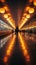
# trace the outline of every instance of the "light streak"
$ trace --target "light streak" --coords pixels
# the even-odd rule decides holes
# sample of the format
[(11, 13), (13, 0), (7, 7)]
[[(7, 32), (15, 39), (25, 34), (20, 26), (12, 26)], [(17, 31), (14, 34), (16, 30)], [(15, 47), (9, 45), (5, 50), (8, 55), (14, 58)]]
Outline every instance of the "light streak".
[(9, 18), (6, 19), (11, 26), (15, 29), (16, 27), (14, 21), (13, 23), (14, 20), (13, 19), (9, 17)]
[(26, 30), (29, 29), (36, 28), (36, 26), (32, 26), (30, 27), (26, 27), (22, 28), (22, 30)]
[[(13, 38), (10, 39), (9, 44), (6, 51), (6, 55), (5, 55), (3, 60), (6, 64), (7, 63), (9, 56), (10, 58), (11, 52), (12, 50), (13, 51), (15, 39), (16, 39), (16, 35), (13, 35)], [(13, 53), (14, 52), (12, 52), (12, 53)]]
[(19, 26), (19, 31), (21, 29), (24, 24), (25, 24), (28, 19), (26, 18), (25, 18), (21, 20), (21, 24)]
[[(26, 22), (31, 18), (32, 14), (34, 14), (34, 12), (35, 11), (34, 8), (30, 7), (30, 6), (26, 6), (26, 8), (25, 8), (25, 12), (23, 13), (23, 16), (19, 24), (18, 28), (19, 28), (19, 30), (22, 28), (23, 25), (25, 25)], [(27, 12), (29, 12), (27, 13)], [(28, 13), (30, 13), (28, 14)]]
[(8, 29), (13, 30), (13, 28), (9, 26), (6, 24), (7, 25), (1, 24), (0, 27), (6, 29), (4, 28)]
[(9, 6), (4, 6), (4, 10), (5, 9), (7, 13), (3, 15), (5, 16), (4, 17), (8, 22), (14, 29), (16, 28), (15, 21), (13, 19), (11, 13), (10, 15), (10, 11), (8, 7)]
[(0, 40), (0, 50), (2, 48), (11, 37), (13, 35), (10, 34), (9, 36), (5, 37), (5, 38)]
[(6, 21), (8, 21), (9, 24), (15, 29), (16, 28), (15, 21), (13, 19), (11, 13), (10, 15), (10, 11), (7, 5), (1, 8), (0, 9), (0, 13), (4, 15), (1, 15), (4, 17)]
[(31, 22), (31, 23), (27, 25), (22, 28), (21, 29), (21, 30), (25, 30), (29, 29), (36, 28), (36, 22), (34, 21), (35, 22)]
[(18, 33), (18, 37), (20, 42), (20, 44), (23, 54), (25, 57), (26, 61), (30, 61), (30, 57), (27, 49), (26, 42), (25, 41), (20, 33)]
[(12, 30), (14, 28), (11, 27), (3, 21), (1, 19), (0, 22), (0, 27), (6, 29), (4, 28)]

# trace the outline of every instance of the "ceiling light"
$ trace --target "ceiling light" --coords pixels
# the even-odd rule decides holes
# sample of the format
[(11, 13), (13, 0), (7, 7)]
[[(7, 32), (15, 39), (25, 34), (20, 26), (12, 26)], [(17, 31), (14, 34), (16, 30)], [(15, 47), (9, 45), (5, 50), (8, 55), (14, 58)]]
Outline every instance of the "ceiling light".
[(34, 13), (34, 8), (30, 8), (29, 11), (30, 14)]

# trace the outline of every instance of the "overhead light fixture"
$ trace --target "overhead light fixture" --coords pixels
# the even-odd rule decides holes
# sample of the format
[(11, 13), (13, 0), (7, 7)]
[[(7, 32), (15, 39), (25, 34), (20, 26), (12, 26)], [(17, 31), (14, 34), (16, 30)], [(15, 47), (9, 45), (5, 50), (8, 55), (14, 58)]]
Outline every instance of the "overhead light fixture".
[(24, 13), (24, 15), (23, 16), (27, 18), (30, 18), (30, 14)]
[(27, 11), (31, 14), (34, 13), (34, 8), (31, 8)]
[(5, 13), (5, 9), (4, 8), (0, 8), (0, 13), (4, 14)]
[(4, 14), (4, 18), (8, 18), (8, 14)]
[(30, 18), (30, 14), (28, 14), (27, 13), (26, 18)]
[(27, 12), (30, 8), (28, 5), (26, 8), (26, 10)]
[(9, 11), (7, 4), (5, 7), (4, 5), (4, 9), (7, 11)]
[(34, 0), (33, 4), (34, 4), (35, 7), (36, 5), (36, 0)]

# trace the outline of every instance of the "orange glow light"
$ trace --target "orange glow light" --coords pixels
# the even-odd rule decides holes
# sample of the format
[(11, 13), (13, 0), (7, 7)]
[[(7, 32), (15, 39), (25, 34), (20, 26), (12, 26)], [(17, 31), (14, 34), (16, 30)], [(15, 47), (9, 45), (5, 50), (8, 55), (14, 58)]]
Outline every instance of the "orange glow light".
[(4, 57), (4, 62), (7, 62), (8, 58), (6, 57)]
[(11, 26), (15, 29), (16, 27), (14, 22), (12, 18), (10, 17), (8, 18), (7, 19), (7, 20)]
[(5, 0), (1, 0), (1, 2), (5, 2)]
[(36, 0), (33, 1), (34, 6), (36, 6)]
[(27, 15), (27, 13), (25, 13), (24, 12), (23, 17)]
[(30, 4), (33, 0), (29, 0)]
[(12, 14), (8, 13), (7, 12), (8, 16), (12, 16), (10, 15)]
[(14, 35), (13, 38), (11, 38), (9, 42), (9, 46), (7, 47), (6, 54), (4, 58), (4, 62), (7, 62), (10, 55), (11, 55), (11, 51), (13, 51), (15, 39), (16, 39), (16, 35)]
[(24, 15), (23, 16), (27, 18), (30, 18), (30, 14), (24, 13)]
[(8, 14), (4, 14), (4, 18), (8, 18)]
[(5, 8), (4, 9), (9, 13), (5, 14), (4, 13), (4, 18), (6, 18), (6, 19), (11, 26), (15, 29), (16, 28), (15, 23), (10, 13), (10, 11), (7, 5), (3, 7)]
[(28, 19), (26, 18), (23, 19), (22, 17), (21, 24), (19, 25), (19, 29), (21, 29), (23, 25), (27, 22)]
[(28, 11), (30, 7), (28, 5), (26, 8), (26, 11)]
[(30, 18), (30, 14), (28, 14), (27, 13), (26, 18)]
[(20, 43), (20, 45), (21, 47), (26, 60), (26, 61), (30, 61), (30, 57), (28, 53), (28, 51), (26, 45), (26, 44), (21, 34), (19, 33), (18, 32), (18, 36)]
[(6, 54), (7, 56), (11, 54), (11, 49), (13, 51), (14, 44), (16, 36), (15, 34), (13, 37), (13, 39), (11, 39), (10, 43), (6, 52)]
[(31, 8), (28, 10), (30, 14), (34, 13), (34, 8)]
[(0, 13), (5, 13), (5, 9), (4, 8), (0, 8)]
[(8, 6), (4, 6), (4, 9), (7, 11), (9, 11)]

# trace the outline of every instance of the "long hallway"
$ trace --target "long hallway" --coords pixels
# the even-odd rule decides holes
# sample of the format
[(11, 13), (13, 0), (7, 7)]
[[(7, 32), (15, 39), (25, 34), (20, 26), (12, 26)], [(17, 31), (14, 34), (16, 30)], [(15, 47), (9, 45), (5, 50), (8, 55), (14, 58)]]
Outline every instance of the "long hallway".
[(36, 0), (16, 0), (18, 1), (14, 0), (0, 0), (0, 65), (36, 65)]

